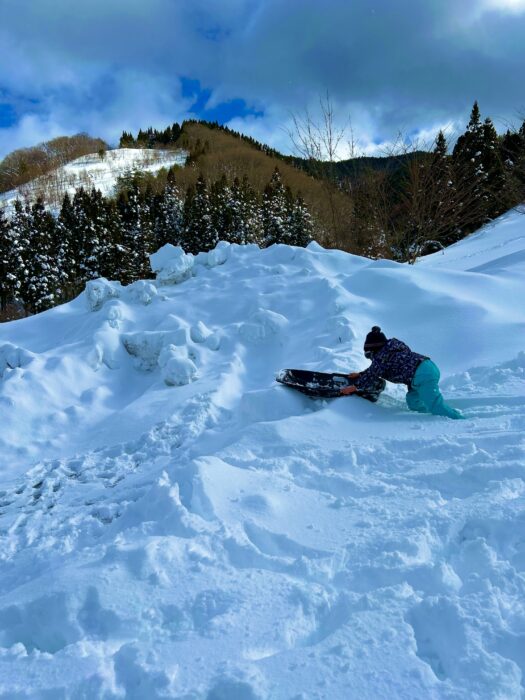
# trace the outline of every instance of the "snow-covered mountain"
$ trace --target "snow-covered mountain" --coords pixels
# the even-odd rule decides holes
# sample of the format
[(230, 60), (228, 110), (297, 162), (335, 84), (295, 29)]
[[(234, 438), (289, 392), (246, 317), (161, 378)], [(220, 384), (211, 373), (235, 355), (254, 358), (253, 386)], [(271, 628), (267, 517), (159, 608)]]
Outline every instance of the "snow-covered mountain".
[[(514, 211), (477, 234), (413, 266), (361, 258), (311, 244), (307, 250), (280, 245), (265, 249), (224, 244), (196, 258), (167, 247), (151, 258), (158, 279), (127, 286), (96, 280), (74, 301), (39, 315), (0, 326), (0, 541), (0, 698), (205, 698), (209, 700), (395, 698), (522, 698), (525, 667), (525, 305), (525, 217)], [(443, 394), (468, 418), (464, 422), (408, 412), (400, 386), (391, 385), (376, 405), (352, 396), (330, 401), (312, 400), (274, 383), (275, 372), (284, 366), (347, 371), (365, 368), (362, 341), (373, 323), (432, 357), (441, 369)]]
[(107, 196), (111, 195), (119, 177), (136, 170), (155, 173), (163, 167), (168, 168), (174, 165), (184, 165), (188, 154), (182, 150), (162, 150), (125, 148), (105, 151), (102, 155), (94, 154), (83, 156), (47, 174), (13, 190), (0, 194), (0, 206), (4, 206), (7, 213), (11, 212), (16, 199), (34, 201), (38, 196), (42, 196), (47, 204), (54, 208), (59, 207), (66, 192), (72, 195), (81, 187), (88, 189), (94, 187)]

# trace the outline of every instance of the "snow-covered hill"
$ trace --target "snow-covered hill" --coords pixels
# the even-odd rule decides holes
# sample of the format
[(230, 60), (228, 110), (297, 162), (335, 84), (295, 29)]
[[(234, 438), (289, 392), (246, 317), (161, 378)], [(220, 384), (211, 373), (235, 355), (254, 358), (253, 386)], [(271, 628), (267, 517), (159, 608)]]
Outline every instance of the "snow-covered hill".
[(97, 153), (80, 157), (64, 166), (53, 171), (14, 190), (0, 194), (0, 206), (4, 207), (8, 215), (11, 211), (16, 199), (34, 201), (38, 196), (42, 196), (47, 204), (54, 208), (59, 207), (66, 192), (72, 195), (80, 187), (87, 189), (94, 187), (107, 196), (112, 194), (118, 178), (136, 170), (150, 172), (156, 172), (164, 167), (168, 168), (174, 165), (184, 165), (187, 157), (187, 151), (140, 149), (125, 148), (105, 151), (102, 157)]
[[(525, 667), (525, 335), (523, 218), (514, 213), (445, 252), (412, 266), (361, 258), (311, 245), (307, 250), (275, 245), (267, 250), (224, 244), (197, 259), (167, 249), (153, 257), (158, 280), (128, 286), (95, 281), (77, 300), (38, 316), (0, 326), (0, 408), (0, 698), (177, 698), (210, 700), (396, 698), (522, 698)], [(374, 323), (432, 357), (442, 370), (444, 395), (468, 417), (464, 422), (408, 412), (401, 387), (391, 385), (376, 405), (351, 397), (329, 401), (312, 400), (274, 383), (275, 371), (287, 366), (353, 371), (367, 366), (361, 350), (365, 334)]]
[(429, 255), (421, 259), (418, 264), (427, 267), (437, 267), (481, 273), (494, 274), (500, 272), (508, 274), (512, 272), (512, 268), (516, 267), (516, 274), (521, 274), (525, 257), (525, 205), (510, 211), (495, 221), (488, 224), (477, 232), (440, 252)]

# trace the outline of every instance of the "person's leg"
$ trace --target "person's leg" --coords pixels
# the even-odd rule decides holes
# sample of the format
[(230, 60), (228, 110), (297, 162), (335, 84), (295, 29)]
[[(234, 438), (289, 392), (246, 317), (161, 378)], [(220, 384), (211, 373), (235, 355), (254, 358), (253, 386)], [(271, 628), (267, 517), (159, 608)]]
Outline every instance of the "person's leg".
[(406, 395), (406, 402), (410, 410), (424, 413), (428, 412), (426, 407), (421, 400), (418, 393), (414, 388), (410, 388)]
[(443, 415), (455, 419), (463, 417), (460, 412), (446, 404), (441, 394), (438, 386), (440, 375), (438, 367), (430, 360), (426, 360), (420, 364), (416, 371), (412, 384), (412, 388), (417, 394), (420, 401), (425, 407), (427, 411), (435, 415)]

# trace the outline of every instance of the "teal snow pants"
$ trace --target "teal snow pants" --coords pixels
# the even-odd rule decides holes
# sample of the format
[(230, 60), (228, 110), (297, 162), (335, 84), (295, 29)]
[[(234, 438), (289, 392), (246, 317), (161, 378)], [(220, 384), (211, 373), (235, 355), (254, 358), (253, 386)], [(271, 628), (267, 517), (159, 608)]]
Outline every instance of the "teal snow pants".
[(422, 362), (417, 368), (406, 397), (406, 401), (410, 410), (438, 415), (446, 416), (453, 419), (460, 419), (464, 417), (459, 411), (447, 405), (444, 400), (439, 390), (438, 384), (440, 376), (440, 372), (437, 366), (429, 359)]

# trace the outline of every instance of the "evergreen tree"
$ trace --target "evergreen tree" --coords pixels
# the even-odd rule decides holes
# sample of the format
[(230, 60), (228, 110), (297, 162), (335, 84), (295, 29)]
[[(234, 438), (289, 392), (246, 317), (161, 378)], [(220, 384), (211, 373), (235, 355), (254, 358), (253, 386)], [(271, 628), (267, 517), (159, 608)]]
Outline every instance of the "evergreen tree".
[(81, 231), (82, 243), (81, 270), (81, 276), (84, 281), (95, 279), (101, 276), (100, 270), (103, 252), (104, 221), (102, 203), (100, 193), (93, 189), (90, 193), (83, 191), (82, 206), (82, 222), (83, 226)]
[(187, 188), (184, 200), (183, 213), (183, 232), (181, 246), (186, 252), (190, 252), (192, 250), (193, 238), (192, 214), (193, 204), (193, 200), (195, 196), (195, 187), (190, 184)]
[(56, 245), (60, 250), (60, 254), (64, 293), (66, 298), (70, 298), (76, 294), (82, 287), (80, 280), (80, 245), (78, 235), (78, 223), (76, 218), (75, 209), (67, 191), (63, 199), (61, 209), (57, 220), (56, 231), (57, 240), (61, 242)]
[(505, 179), (510, 207), (525, 199), (525, 137), (522, 137), (519, 131), (512, 132), (507, 130), (500, 143), (500, 157), (505, 173)]
[(288, 222), (292, 207), (291, 194), (290, 190), (283, 185), (278, 167), (276, 167), (269, 183), (265, 189), (263, 196), (264, 243), (267, 246), (276, 243), (281, 243), (286, 241), (288, 236)]
[(123, 283), (127, 284), (136, 280), (146, 278), (152, 275), (148, 256), (153, 252), (155, 247), (154, 243), (153, 224), (147, 198), (151, 199), (151, 195), (147, 197), (141, 194), (139, 187), (135, 184), (127, 193), (127, 197), (121, 200), (122, 233), (121, 244), (124, 254), (120, 278)]
[(288, 229), (288, 234), (286, 242), (292, 245), (306, 247), (313, 239), (313, 232), (314, 230), (312, 218), (304, 201), (299, 193), (294, 202), (289, 216)]
[(55, 305), (61, 294), (60, 283), (60, 274), (56, 264), (56, 253), (54, 246), (56, 239), (55, 230), (56, 226), (54, 217), (45, 209), (42, 198), (38, 198), (31, 210), (29, 234), (29, 246), (32, 253), (29, 259), (29, 273), (27, 287), (27, 304), (32, 311), (39, 312), (48, 309)]
[(443, 245), (447, 245), (457, 240), (458, 224), (457, 220), (458, 214), (457, 190), (455, 185), (451, 159), (447, 154), (448, 148), (445, 136), (440, 129), (436, 139), (433, 157), (430, 163), (430, 175), (423, 195), (429, 203), (428, 214), (429, 239), (438, 240)]
[(470, 119), (464, 134), (459, 137), (453, 151), (453, 158), (471, 164), (472, 171), (475, 172), (480, 167), (484, 139), (479, 107), (477, 102), (475, 102), (471, 112)]
[(112, 260), (114, 253), (114, 240), (115, 232), (114, 228), (115, 222), (111, 219), (114, 213), (114, 209), (108, 205), (107, 201), (99, 190), (93, 189), (90, 195), (90, 201), (89, 201), (92, 225), (91, 228), (91, 238), (89, 242), (89, 249), (86, 267), (90, 278), (96, 278), (102, 276), (110, 276), (113, 269)]
[[(487, 175), (483, 164), (484, 142), (484, 130), (481, 120), (479, 106), (475, 101), (466, 131), (458, 140), (453, 151), (453, 161), (456, 186), (459, 198), (459, 207), (465, 210), (469, 209), (479, 212), (474, 226), (478, 227), (487, 221), (487, 204), (486, 187)], [(461, 231), (466, 232), (462, 224), (461, 217), (458, 217), (458, 224)]]
[(27, 313), (29, 310), (29, 291), (30, 265), (33, 253), (30, 240), (31, 222), (31, 212), (28, 205), (23, 205), (20, 200), (16, 200), (14, 206), (14, 214), (11, 220), (10, 225), (11, 235), (16, 242), (16, 248), (17, 252), (16, 261), (18, 267), (13, 267), (12, 270), (16, 277), (14, 284), (17, 290), (17, 297), (23, 304)]
[(156, 197), (154, 201), (153, 213), (155, 246), (157, 249), (168, 243), (175, 245), (181, 245), (183, 237), (184, 202), (182, 194), (176, 184), (174, 175), (172, 170), (169, 170), (166, 185), (162, 194)]
[(260, 246), (264, 245), (264, 223), (263, 210), (260, 198), (258, 194), (250, 184), (246, 175), (245, 175), (240, 186), (240, 196), (243, 225), (242, 232), (242, 243), (254, 243)]
[(75, 192), (72, 202), (72, 211), (67, 210), (68, 222), (71, 227), (70, 244), (70, 259), (75, 262), (72, 264), (73, 274), (76, 290), (80, 291), (91, 277), (91, 266), (88, 261), (91, 251), (92, 241), (90, 199), (88, 194), (82, 187)]
[(513, 179), (515, 184), (516, 198), (518, 202), (525, 200), (525, 119), (518, 132), (520, 142), (516, 150), (515, 162), (513, 164), (512, 171)]
[(234, 242), (235, 235), (233, 222), (234, 208), (234, 203), (232, 197), (232, 191), (228, 183), (225, 175), (223, 174), (220, 180), (215, 183), (211, 189), (210, 202), (211, 206), (212, 224), (217, 236), (217, 240), (224, 240)]
[(500, 151), (502, 161), (511, 171), (522, 156), (525, 145), (525, 135), (521, 136), (520, 131), (514, 132), (507, 130), (501, 140)]
[(500, 147), (497, 133), (491, 118), (486, 118), (483, 124), (483, 143), (481, 159), (482, 165), (486, 176), (484, 192), (486, 203), (486, 211), (488, 218), (495, 218), (505, 211), (512, 205), (509, 199), (507, 175), (501, 155)]
[(113, 280), (119, 280), (121, 277), (121, 272), (124, 267), (125, 251), (122, 244), (123, 226), (118, 203), (113, 199), (105, 199), (105, 214), (108, 236), (106, 251), (106, 258), (103, 265), (103, 276)]
[(135, 145), (135, 141), (131, 133), (124, 131), (123, 132), (120, 138), (119, 145), (120, 148), (129, 148), (134, 146)]
[(201, 251), (207, 251), (214, 248), (219, 239), (214, 226), (211, 203), (206, 183), (201, 175), (197, 181), (194, 189), (192, 188), (188, 191), (184, 209), (184, 219), (185, 241), (188, 250), (195, 254)]
[(236, 178), (232, 186), (229, 190), (229, 195), (227, 204), (229, 211), (229, 230), (226, 235), (225, 239), (233, 243), (241, 244), (245, 244), (250, 241), (248, 204), (247, 197), (247, 193), (243, 188), (238, 178)]
[(11, 281), (8, 277), (10, 273), (11, 267), (10, 263), (12, 246), (11, 241), (10, 230), (3, 214), (3, 210), (0, 208), (0, 310), (4, 310), (8, 302), (13, 298), (14, 290)]
[(19, 231), (11, 223), (7, 221), (3, 213), (2, 209), (0, 209), (0, 309), (4, 310), (8, 304), (16, 300), (20, 297), (21, 284), (21, 278), (24, 268), (23, 249)]

